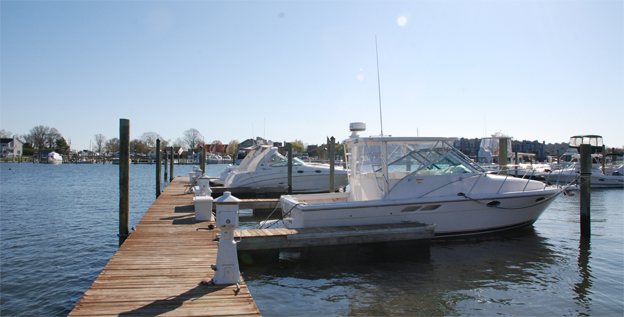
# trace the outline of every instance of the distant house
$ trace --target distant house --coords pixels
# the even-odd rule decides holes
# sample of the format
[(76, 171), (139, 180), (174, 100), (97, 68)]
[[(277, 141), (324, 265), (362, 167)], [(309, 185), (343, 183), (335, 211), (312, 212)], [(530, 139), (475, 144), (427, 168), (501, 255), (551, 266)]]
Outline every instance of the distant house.
[(165, 149), (166, 153), (170, 154), (172, 151), (173, 148), (174, 157), (176, 154), (179, 158), (183, 151), (182, 147), (166, 147)]
[(156, 148), (150, 148), (150, 150), (146, 156), (147, 158), (152, 159), (156, 159)]
[(14, 137), (12, 138), (0, 138), (0, 157), (20, 157), (23, 153), (23, 143), (18, 139)]

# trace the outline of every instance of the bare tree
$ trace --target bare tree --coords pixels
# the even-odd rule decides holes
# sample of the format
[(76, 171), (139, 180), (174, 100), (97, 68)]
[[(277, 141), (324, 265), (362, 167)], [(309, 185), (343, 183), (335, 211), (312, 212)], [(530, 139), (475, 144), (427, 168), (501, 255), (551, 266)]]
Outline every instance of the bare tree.
[(35, 149), (40, 150), (45, 148), (48, 133), (49, 133), (50, 129), (49, 127), (41, 125), (33, 127), (30, 131), (30, 134), (26, 135), (25, 138), (28, 143), (32, 144)]
[(115, 137), (116, 138), (111, 139), (107, 141), (105, 147), (108, 152), (118, 152), (119, 150), (119, 139)]
[(1, 129), (0, 132), (0, 138), (10, 138), (14, 135), (11, 132), (4, 129)]
[(175, 147), (180, 147), (184, 146), (185, 143), (186, 145), (186, 141), (180, 138), (178, 138), (173, 142), (172, 146)]
[(187, 145), (189, 149), (195, 149), (197, 145), (202, 139), (203, 137), (201, 133), (197, 130), (193, 128), (190, 129), (184, 132), (184, 135), (182, 139), (183, 143), (183, 144)]
[(51, 128), (46, 136), (46, 144), (48, 148), (56, 148), (56, 140), (62, 138), (62, 136), (59, 131), (55, 128)]
[(101, 154), (105, 147), (106, 143), (106, 137), (102, 134), (97, 134), (93, 137), (95, 137), (95, 144), (94, 142), (95, 147), (94, 148), (95, 152), (97, 152)]
[(155, 147), (156, 145), (156, 140), (160, 138), (162, 143), (163, 139), (158, 133), (152, 132), (146, 132), (141, 135), (140, 140), (148, 146), (151, 147)]

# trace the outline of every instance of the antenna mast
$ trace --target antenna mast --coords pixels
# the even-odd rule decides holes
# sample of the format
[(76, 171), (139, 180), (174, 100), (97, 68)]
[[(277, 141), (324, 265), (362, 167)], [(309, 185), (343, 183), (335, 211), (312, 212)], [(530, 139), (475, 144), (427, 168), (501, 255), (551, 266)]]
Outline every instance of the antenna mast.
[(378, 57), (377, 42), (377, 38), (375, 34), (376, 55), (377, 66), (378, 82), (378, 91), (379, 99), (380, 115), (381, 135), (382, 137), (383, 135), (383, 126), (382, 113), (381, 102), (380, 83), (379, 68)]

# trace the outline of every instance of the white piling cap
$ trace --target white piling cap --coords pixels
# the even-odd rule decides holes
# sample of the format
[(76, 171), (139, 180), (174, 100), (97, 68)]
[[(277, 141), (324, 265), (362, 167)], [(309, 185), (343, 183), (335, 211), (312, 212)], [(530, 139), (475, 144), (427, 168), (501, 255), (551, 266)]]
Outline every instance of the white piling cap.
[(232, 196), (230, 191), (225, 191), (222, 196), (214, 200), (214, 203), (217, 204), (238, 204), (242, 201), (234, 196)]

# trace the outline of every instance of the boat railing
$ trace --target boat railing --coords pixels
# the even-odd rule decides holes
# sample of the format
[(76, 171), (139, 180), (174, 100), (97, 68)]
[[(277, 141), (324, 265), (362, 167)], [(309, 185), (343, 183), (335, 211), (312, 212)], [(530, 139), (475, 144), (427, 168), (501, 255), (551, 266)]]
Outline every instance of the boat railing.
[[(528, 180), (523, 191), (525, 191), (528, 185), (530, 180), (542, 181), (545, 185), (544, 189), (549, 185), (553, 185), (559, 187), (577, 182), (579, 176), (575, 165), (558, 166), (554, 165), (549, 168), (537, 169), (534, 165), (529, 166), (515, 165), (507, 165), (505, 179), (501, 185), (498, 192), (500, 192), (506, 181), (510, 177), (525, 179)], [(503, 171), (499, 171), (493, 173), (502, 176)]]

